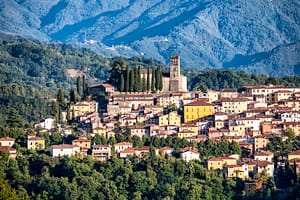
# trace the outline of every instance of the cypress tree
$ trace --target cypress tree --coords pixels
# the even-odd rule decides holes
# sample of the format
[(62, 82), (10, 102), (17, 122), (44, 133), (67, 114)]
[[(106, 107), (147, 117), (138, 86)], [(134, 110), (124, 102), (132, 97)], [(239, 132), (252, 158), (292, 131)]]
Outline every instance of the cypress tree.
[(130, 70), (128, 65), (126, 65), (126, 78), (125, 82), (126, 82), (125, 90), (127, 93), (130, 89), (129, 84), (130, 86)]
[(86, 78), (84, 74), (82, 77), (82, 84), (83, 92), (82, 91), (83, 94), (84, 99), (87, 95), (87, 87)]
[(130, 87), (129, 91), (132, 92), (134, 91), (134, 79), (135, 81), (134, 74), (134, 70), (131, 70), (130, 73), (130, 80), (129, 89)]
[(120, 92), (123, 92), (124, 90), (124, 76), (125, 75), (121, 74), (120, 86), (119, 90), (120, 88)]
[(137, 69), (137, 78), (136, 76), (137, 81), (136, 82), (137, 86), (137, 90), (139, 93), (142, 89), (142, 85), (141, 74), (141, 68), (140, 65)]
[(148, 66), (147, 69), (147, 77), (146, 90), (148, 93), (150, 90), (150, 70)]
[(146, 80), (144, 76), (142, 79), (142, 87), (141, 85), (142, 89), (141, 91), (144, 92), (147, 90)]
[(61, 105), (61, 107), (65, 106), (65, 102), (64, 93), (62, 88), (59, 88), (57, 96), (57, 101), (60, 107)]
[(162, 73), (161, 68), (159, 66), (159, 88), (158, 88), (161, 92), (163, 88), (163, 84)]
[(159, 90), (160, 79), (158, 78), (160, 78), (159, 73), (159, 69), (158, 67), (155, 71), (155, 81), (156, 79), (155, 86), (156, 90)]
[(81, 95), (81, 84), (80, 86), (81, 82), (80, 84), (81, 81), (80, 76), (78, 76), (76, 81), (77, 93), (79, 95)]
[(75, 93), (74, 89), (72, 87), (70, 90), (70, 103), (75, 103), (76, 102)]
[(155, 89), (156, 82), (155, 73), (155, 69), (152, 69), (152, 73), (151, 84), (151, 92), (155, 92), (155, 91), (156, 87)]

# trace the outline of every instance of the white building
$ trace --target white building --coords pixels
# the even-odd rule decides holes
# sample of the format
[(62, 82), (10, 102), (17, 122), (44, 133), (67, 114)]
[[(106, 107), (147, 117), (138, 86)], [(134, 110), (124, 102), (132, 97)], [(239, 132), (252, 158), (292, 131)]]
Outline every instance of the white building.
[(50, 130), (53, 128), (56, 128), (54, 127), (55, 123), (55, 119), (53, 118), (47, 118), (43, 120), (40, 124), (36, 124), (35, 127), (36, 128), (41, 128), (45, 129)]
[(74, 156), (75, 154), (80, 153), (80, 147), (74, 145), (66, 144), (61, 144), (59, 145), (52, 145), (51, 148), (51, 153), (52, 157), (71, 156)]
[(126, 149), (134, 147), (133, 146), (133, 144), (128, 142), (122, 142), (118, 143), (114, 145), (116, 153), (120, 153), (120, 151), (126, 150)]
[(180, 156), (182, 159), (183, 160), (187, 162), (191, 161), (192, 160), (198, 160), (200, 159), (199, 155), (200, 157), (200, 153), (197, 150), (192, 147), (187, 147), (183, 149), (182, 148), (180, 155)]
[(12, 147), (13, 146), (15, 142), (15, 138), (5, 137), (1, 138), (0, 139), (0, 146), (5, 146)]

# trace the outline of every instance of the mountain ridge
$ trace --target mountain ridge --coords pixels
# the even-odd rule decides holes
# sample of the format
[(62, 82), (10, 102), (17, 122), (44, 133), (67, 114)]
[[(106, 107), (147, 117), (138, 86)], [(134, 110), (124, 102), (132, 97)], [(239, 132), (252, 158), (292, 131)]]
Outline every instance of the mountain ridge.
[[(200, 69), (211, 68), (224, 69), (229, 68), (240, 69), (252, 72), (260, 72), (271, 75), (300, 75), (298, 68), (300, 61), (300, 3), (295, 0), (270, 0), (261, 2), (241, 0), (237, 2), (232, 0), (220, 1), (157, 0), (149, 1), (130, 0), (126, 1), (119, 0), (113, 1), (104, 0), (100, 1), (92, 0), (57, 0), (45, 3), (35, 0), (5, 0), (0, 3), (0, 31), (15, 33), (25, 37), (29, 37), (48, 42), (61, 42), (91, 49), (105, 56), (143, 56), (156, 59), (163, 62), (168, 63), (169, 55), (174, 54), (180, 54), (183, 67), (196, 67)], [(284, 57), (291, 54), (295, 56), (288, 56), (288, 66)], [(275, 51), (276, 48), (285, 50)]]

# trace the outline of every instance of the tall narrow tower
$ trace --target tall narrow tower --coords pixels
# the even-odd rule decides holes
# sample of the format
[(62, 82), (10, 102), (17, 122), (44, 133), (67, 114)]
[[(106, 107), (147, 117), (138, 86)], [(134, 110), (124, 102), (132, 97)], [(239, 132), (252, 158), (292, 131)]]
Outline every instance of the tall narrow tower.
[(170, 79), (174, 79), (179, 77), (180, 75), (180, 56), (178, 55), (173, 55), (175, 56), (170, 56)]
[(180, 89), (180, 59), (179, 55), (174, 55), (176, 56), (170, 56), (170, 72), (169, 91), (173, 92), (181, 90)]

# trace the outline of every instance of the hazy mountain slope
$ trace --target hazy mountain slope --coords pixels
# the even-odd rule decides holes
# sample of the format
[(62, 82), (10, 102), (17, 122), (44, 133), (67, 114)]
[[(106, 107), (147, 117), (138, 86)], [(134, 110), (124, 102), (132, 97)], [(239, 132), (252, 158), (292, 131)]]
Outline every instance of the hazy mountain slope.
[[(216, 1), (200, 0), (116, 0), (112, 1), (104, 0), (60, 0), (48, 1), (26, 0), (19, 1), (15, 0), (1, 0), (0, 5), (0, 30), (32, 37), (43, 40), (66, 42), (90, 48), (106, 56), (123, 55), (127, 56), (142, 55), (167, 62), (170, 54), (180, 54), (184, 66), (202, 68), (218, 68), (229, 67), (237, 69), (241, 68), (255, 72), (261, 72), (274, 75), (281, 75), (278, 70), (284, 74), (291, 74), (300, 72), (291, 70), (300, 64), (299, 46), (300, 36), (300, 2), (296, 0), (268, 0), (264, 1), (250, 0), (220, 0)], [(252, 59), (257, 57), (261, 59)]]

